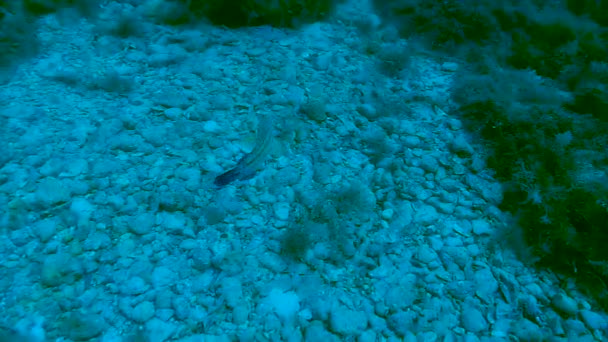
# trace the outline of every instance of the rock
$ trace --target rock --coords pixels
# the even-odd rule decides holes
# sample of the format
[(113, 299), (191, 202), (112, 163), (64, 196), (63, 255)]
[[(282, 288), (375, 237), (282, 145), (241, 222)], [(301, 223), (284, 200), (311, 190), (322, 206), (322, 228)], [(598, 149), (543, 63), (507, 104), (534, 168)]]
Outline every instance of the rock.
[(148, 321), (153, 317), (155, 313), (155, 309), (154, 304), (148, 301), (144, 301), (133, 308), (133, 310), (131, 313), (131, 318), (135, 321), (139, 323), (143, 323)]
[(559, 312), (566, 315), (573, 316), (577, 313), (578, 309), (577, 302), (573, 299), (563, 294), (558, 294), (552, 297), (551, 302), (552, 306)]
[(584, 323), (591, 329), (604, 329), (608, 328), (608, 321), (605, 315), (604, 316), (595, 312), (588, 310), (581, 310), (581, 317)]
[(485, 331), (488, 325), (486, 320), (478, 309), (472, 306), (466, 305), (463, 309), (462, 316), (461, 316), (463, 327), (468, 331), (476, 333), (477, 332)]
[(350, 310), (343, 307), (336, 307), (331, 311), (330, 320), (330, 324), (331, 330), (342, 335), (360, 335), (364, 330), (367, 325), (367, 318), (365, 312)]

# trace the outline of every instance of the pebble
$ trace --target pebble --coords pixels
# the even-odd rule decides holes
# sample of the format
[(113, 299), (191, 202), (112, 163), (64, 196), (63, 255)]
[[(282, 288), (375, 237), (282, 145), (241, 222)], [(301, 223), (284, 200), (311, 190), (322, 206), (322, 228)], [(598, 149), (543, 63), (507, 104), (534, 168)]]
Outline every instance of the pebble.
[(352, 336), (361, 334), (367, 326), (367, 318), (365, 313), (360, 311), (352, 310), (339, 306), (333, 309), (330, 315), (330, 327), (332, 331), (343, 335)]
[(151, 213), (142, 213), (137, 215), (129, 226), (130, 231), (138, 235), (144, 235), (150, 233), (155, 223), (155, 216)]
[(280, 203), (275, 203), (274, 207), (274, 211), (276, 218), (283, 221), (287, 221), (289, 218), (290, 207), (288, 203), (278, 202)]
[(240, 303), (243, 296), (243, 291), (241, 281), (237, 278), (233, 277), (229, 277), (222, 280), (221, 284), (222, 294), (227, 306), (231, 308), (236, 307)]
[(551, 299), (551, 303), (554, 308), (559, 312), (567, 315), (572, 316), (576, 314), (578, 310), (577, 302), (573, 299), (563, 294), (555, 294)]
[(369, 104), (363, 104), (358, 106), (357, 107), (357, 112), (363, 116), (370, 120), (373, 120), (377, 118), (378, 114), (376, 109), (373, 105)]
[(155, 309), (154, 304), (149, 301), (145, 301), (140, 303), (134, 307), (131, 313), (131, 318), (135, 321), (139, 323), (145, 323), (153, 317), (155, 313)]
[(436, 252), (429, 247), (427, 246), (420, 246), (417, 253), (416, 258), (421, 262), (428, 265), (429, 264), (434, 261), (437, 260), (437, 256)]
[(68, 338), (75, 341), (85, 341), (92, 340), (103, 332), (107, 327), (103, 317), (93, 314), (72, 314), (69, 319), (69, 323), (65, 323), (64, 329), (66, 329)]
[(432, 156), (428, 155), (424, 155), (421, 160), (420, 163), (419, 167), (425, 171), (429, 173), (435, 174), (438, 170), (439, 166), (437, 159)]
[(62, 171), (59, 175), (59, 177), (74, 177), (86, 172), (88, 169), (88, 162), (84, 159), (77, 159), (66, 162), (63, 166)]
[(48, 218), (39, 221), (32, 225), (32, 230), (35, 234), (39, 238), (41, 242), (48, 242), (55, 234), (57, 230), (57, 221), (53, 218)]
[(580, 313), (583, 321), (589, 328), (594, 330), (597, 329), (608, 329), (608, 321), (606, 317), (599, 314), (595, 312), (588, 310), (582, 310)]
[(498, 289), (498, 282), (497, 282), (489, 268), (482, 268), (475, 272), (474, 278), (477, 284), (477, 295), (484, 300), (488, 300), (495, 294)]
[(279, 289), (273, 289), (269, 294), (266, 299), (267, 303), (271, 306), (278, 317), (285, 322), (290, 320), (296, 317), (296, 315), (300, 309), (300, 301), (299, 297), (295, 292), (291, 291), (285, 292)]
[(417, 208), (417, 210), (415, 214), (415, 218), (418, 223), (423, 226), (428, 226), (436, 222), (439, 215), (437, 211), (433, 206), (427, 205), (422, 205)]
[(519, 340), (524, 341), (539, 341), (544, 340), (542, 331), (541, 331), (540, 327), (535, 324), (528, 319), (522, 318), (517, 323), (513, 324), (514, 328), (512, 332)]
[(156, 267), (152, 273), (152, 279), (151, 281), (155, 288), (163, 288), (174, 284), (177, 279), (177, 276), (175, 272), (169, 268), (164, 266)]
[(391, 220), (394, 214), (394, 210), (391, 208), (389, 208), (382, 211), (381, 216), (384, 220)]
[(70, 192), (64, 183), (55, 178), (51, 177), (43, 178), (38, 185), (38, 188), (35, 194), (37, 199), (41, 204), (51, 206), (70, 201)]
[(121, 289), (121, 293), (129, 295), (138, 295), (144, 293), (150, 286), (141, 278), (136, 276), (130, 279), (122, 284)]
[(491, 226), (490, 225), (487, 221), (483, 220), (474, 220), (470, 223), (472, 223), (473, 233), (476, 235), (487, 235), (491, 234), (492, 230)]
[(441, 68), (443, 71), (454, 72), (458, 70), (458, 64), (453, 62), (445, 62), (441, 64)]
[(483, 331), (487, 329), (487, 322), (482, 313), (476, 308), (470, 305), (465, 305), (463, 309), (462, 316), (461, 316), (463, 327), (467, 330), (474, 333)]
[(401, 311), (394, 314), (389, 317), (388, 320), (389, 327), (394, 330), (396, 334), (403, 337), (409, 335), (414, 327), (414, 322), (417, 318), (417, 313), (411, 310), (406, 311)]
[(146, 330), (148, 334), (148, 341), (166, 341), (170, 339), (173, 334), (177, 331), (177, 327), (175, 323), (167, 322), (157, 318), (153, 318), (146, 322)]

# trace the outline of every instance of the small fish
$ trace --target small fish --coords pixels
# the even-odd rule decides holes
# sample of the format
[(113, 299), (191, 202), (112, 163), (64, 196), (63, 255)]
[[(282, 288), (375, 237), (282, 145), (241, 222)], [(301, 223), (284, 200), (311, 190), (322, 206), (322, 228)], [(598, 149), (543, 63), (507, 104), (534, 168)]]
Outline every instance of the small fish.
[(235, 167), (217, 176), (214, 181), (214, 185), (222, 187), (238, 180), (247, 180), (253, 178), (268, 154), (273, 136), (273, 128), (271, 120), (267, 117), (261, 117), (259, 120), (256, 138), (256, 143), (252, 151), (244, 155), (237, 163)]

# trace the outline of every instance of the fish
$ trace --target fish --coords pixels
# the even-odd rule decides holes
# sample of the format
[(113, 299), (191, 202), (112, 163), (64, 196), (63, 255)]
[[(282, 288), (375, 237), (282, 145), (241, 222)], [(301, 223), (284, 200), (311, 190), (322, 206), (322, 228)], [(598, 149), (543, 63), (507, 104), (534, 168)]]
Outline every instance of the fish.
[(214, 185), (218, 187), (223, 187), (237, 181), (249, 180), (255, 176), (261, 167), (266, 158), (269, 153), (270, 148), (274, 135), (274, 131), (272, 123), (269, 117), (263, 116), (258, 119), (258, 126), (256, 136), (256, 142), (253, 149), (242, 157), (233, 168), (217, 176), (214, 180)]

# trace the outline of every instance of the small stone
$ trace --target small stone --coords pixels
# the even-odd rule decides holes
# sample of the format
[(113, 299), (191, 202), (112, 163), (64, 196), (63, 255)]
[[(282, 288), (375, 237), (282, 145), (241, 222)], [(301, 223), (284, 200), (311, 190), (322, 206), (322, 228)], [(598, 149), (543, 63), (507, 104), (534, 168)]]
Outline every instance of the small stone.
[(381, 215), (384, 220), (389, 220), (393, 217), (394, 213), (394, 210), (392, 208), (388, 208), (388, 209), (383, 210)]
[(401, 337), (404, 337), (411, 333), (411, 330), (414, 329), (415, 324), (414, 321), (418, 319), (417, 315), (412, 309), (407, 311), (400, 311), (388, 317), (387, 322), (390, 328), (395, 331), (396, 334)]
[(325, 103), (322, 99), (317, 97), (314, 97), (309, 99), (306, 103), (302, 105), (300, 110), (310, 119), (318, 122), (322, 122), (327, 118), (326, 111)]
[(437, 256), (436, 252), (429, 247), (427, 246), (420, 246), (417, 253), (416, 258), (416, 259), (425, 264), (428, 264), (436, 260), (437, 260)]
[(552, 297), (551, 302), (552, 306), (558, 311), (562, 313), (567, 315), (574, 316), (578, 311), (578, 307), (577, 302), (573, 299), (563, 294), (558, 294)]
[(202, 130), (207, 133), (215, 133), (220, 131), (221, 129), (219, 125), (216, 121), (210, 120), (208, 121), (207, 121), (203, 124), (203, 128)]
[(374, 342), (378, 340), (378, 338), (375, 332), (370, 330), (366, 330), (359, 336), (358, 341), (363, 342)]
[(465, 306), (462, 313), (462, 323), (464, 328), (469, 331), (474, 333), (484, 331), (487, 329), (487, 323), (481, 312), (477, 308), (470, 306)]
[(421, 140), (419, 137), (411, 135), (409, 135), (402, 138), (401, 142), (404, 147), (411, 148), (411, 149), (416, 148), (421, 144)]
[(358, 335), (363, 332), (367, 325), (367, 318), (365, 312), (350, 310), (343, 307), (337, 307), (332, 310), (330, 318), (330, 326), (332, 331), (344, 335)]
[(152, 273), (151, 281), (155, 288), (162, 288), (167, 287), (174, 284), (177, 279), (176, 273), (171, 269), (167, 267), (163, 266), (159, 266), (154, 269)]
[(51, 206), (70, 201), (70, 191), (64, 183), (55, 178), (51, 177), (47, 177), (39, 182), (37, 191), (35, 193), (37, 199), (41, 204)]
[(247, 320), (249, 316), (249, 309), (246, 304), (242, 303), (241, 303), (232, 309), (232, 317), (233, 323), (238, 324), (238, 325), (247, 323)]
[(458, 64), (453, 62), (444, 62), (441, 66), (441, 68), (443, 71), (454, 72), (458, 70)]
[(298, 296), (295, 292), (291, 291), (285, 292), (279, 289), (273, 289), (266, 298), (267, 303), (271, 306), (278, 317), (285, 322), (295, 318), (297, 314), (300, 309), (300, 300)]
[(241, 281), (237, 278), (233, 277), (229, 277), (222, 280), (221, 286), (223, 297), (228, 307), (233, 308), (242, 302), (243, 293)]
[(171, 120), (175, 120), (179, 119), (184, 116), (183, 115), (184, 111), (182, 109), (174, 107), (173, 107), (166, 109), (164, 112), (164, 116)]
[(608, 321), (606, 317), (602, 315), (592, 311), (588, 310), (581, 310), (581, 316), (583, 321), (589, 328), (594, 330), (599, 329), (604, 329), (608, 328)]
[(131, 315), (131, 318), (135, 321), (139, 323), (145, 323), (153, 317), (155, 313), (155, 309), (154, 304), (148, 301), (144, 301), (133, 308)]
[(103, 332), (107, 327), (103, 317), (95, 314), (81, 314), (73, 313), (63, 322), (64, 324), (63, 328), (67, 331), (68, 338), (74, 341), (88, 341), (92, 340)]
[(132, 278), (129, 281), (125, 282), (120, 291), (124, 294), (131, 295), (138, 295), (144, 293), (149, 287), (149, 285), (141, 278), (136, 276)]
[(288, 220), (289, 216), (289, 210), (290, 208), (288, 203), (276, 203), (274, 206), (274, 211), (277, 218), (278, 219), (284, 221)]
[(438, 170), (439, 166), (437, 159), (431, 156), (427, 155), (422, 157), (419, 167), (425, 171), (429, 173), (435, 174)]
[(421, 205), (417, 210), (415, 214), (415, 218), (416, 222), (423, 226), (428, 226), (437, 222), (438, 216), (437, 210), (433, 207), (428, 205)]
[(58, 175), (61, 177), (74, 177), (79, 175), (88, 171), (89, 166), (87, 160), (83, 159), (75, 159), (64, 164), (64, 170)]
[(369, 104), (363, 104), (358, 106), (357, 107), (357, 112), (363, 116), (370, 120), (374, 120), (378, 117), (378, 113), (376, 109), (373, 105)]
[(545, 340), (543, 334), (540, 328), (535, 324), (529, 320), (524, 318), (519, 320), (514, 326), (515, 328), (513, 333), (519, 340), (526, 341), (538, 341)]
[(155, 224), (155, 216), (150, 213), (141, 213), (135, 217), (132, 223), (129, 227), (132, 232), (138, 235), (144, 235), (150, 233), (152, 230), (152, 228)]
[(492, 231), (492, 229), (490, 225), (487, 221), (483, 220), (473, 220), (472, 223), (473, 233), (476, 235), (490, 235)]
[(177, 331), (177, 327), (174, 323), (170, 322), (166, 322), (161, 320), (157, 318), (154, 318), (146, 323), (146, 330), (149, 335), (148, 341), (165, 341), (169, 340), (172, 335)]
[(56, 234), (57, 223), (54, 219), (48, 218), (49, 219), (44, 219), (37, 222), (33, 225), (32, 229), (36, 235), (37, 235), (41, 242), (47, 242)]

